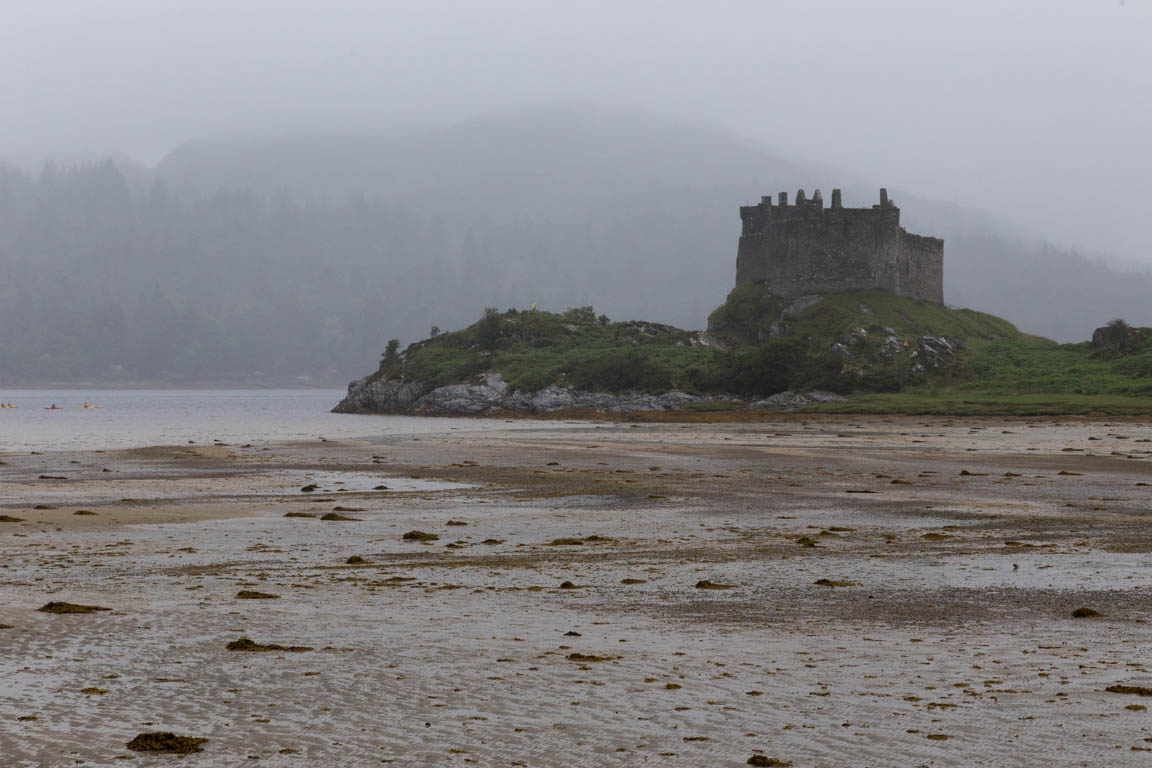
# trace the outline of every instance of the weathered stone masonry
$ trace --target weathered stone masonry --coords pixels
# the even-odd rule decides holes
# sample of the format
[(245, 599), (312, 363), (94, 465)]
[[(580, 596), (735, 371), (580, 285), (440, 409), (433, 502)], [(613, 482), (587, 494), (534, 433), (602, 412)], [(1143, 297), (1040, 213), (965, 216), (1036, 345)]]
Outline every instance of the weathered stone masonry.
[(852, 209), (842, 207), (840, 190), (833, 190), (831, 206), (826, 209), (819, 189), (809, 201), (800, 189), (794, 206), (788, 204), (787, 193), (780, 193), (777, 204), (767, 195), (759, 205), (741, 207), (742, 230), (737, 257), (737, 283), (749, 280), (766, 280), (774, 294), (788, 298), (812, 294), (824, 294), (857, 289), (880, 288), (901, 295), (943, 303), (943, 240), (908, 233), (899, 225), (900, 213), (882, 188), (880, 203), (869, 208)]

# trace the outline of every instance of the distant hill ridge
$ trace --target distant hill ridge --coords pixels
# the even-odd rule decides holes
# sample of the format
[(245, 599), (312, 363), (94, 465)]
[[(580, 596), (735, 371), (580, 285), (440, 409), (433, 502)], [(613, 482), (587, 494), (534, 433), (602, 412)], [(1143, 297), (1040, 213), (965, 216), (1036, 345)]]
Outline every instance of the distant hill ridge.
[[(785, 158), (765, 147), (702, 125), (625, 112), (557, 110), (480, 118), (420, 134), (324, 136), (196, 140), (177, 148), (157, 166), (156, 175), (174, 187), (210, 192), (222, 186), (250, 188), (269, 195), (283, 189), (299, 196), (371, 194), (417, 211), (439, 213), (447, 225), (469, 229), (475, 238), (505, 249), (535, 247), (570, 262), (584, 258), (594, 270), (599, 254), (648, 274), (674, 272), (684, 278), (682, 284), (659, 280), (668, 300), (664, 309), (646, 298), (632, 305), (617, 296), (548, 294), (560, 305), (594, 301), (610, 311), (695, 326), (708, 307), (701, 296), (725, 287), (716, 267), (728, 267), (740, 229), (734, 206), (758, 200), (766, 190), (843, 186), (845, 205), (868, 205), (883, 180), (866, 181), (819, 163)], [(1085, 338), (1104, 316), (1124, 316), (1136, 322), (1152, 323), (1152, 305), (1144, 299), (1152, 287), (1152, 274), (1112, 268), (1097, 259), (1026, 238), (987, 212), (921, 197), (895, 188), (909, 229), (945, 239), (945, 302), (1000, 314), (1031, 332), (1062, 340)], [(552, 226), (526, 242), (508, 243), (505, 216), (552, 216)]]

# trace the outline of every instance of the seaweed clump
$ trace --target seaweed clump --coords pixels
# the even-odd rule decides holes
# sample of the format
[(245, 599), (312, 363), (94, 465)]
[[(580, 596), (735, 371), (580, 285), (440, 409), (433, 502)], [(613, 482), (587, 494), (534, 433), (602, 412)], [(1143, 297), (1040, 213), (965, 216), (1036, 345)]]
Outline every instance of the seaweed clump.
[(1152, 696), (1152, 688), (1143, 686), (1137, 686), (1116, 684), (1104, 689), (1108, 692), (1124, 694), (1132, 694), (1142, 696)]
[(147, 732), (139, 734), (127, 744), (127, 748), (135, 751), (180, 754), (188, 754), (202, 752), (201, 744), (206, 743), (209, 739), (177, 735), (171, 732)]
[(548, 543), (548, 546), (580, 546), (586, 544), (611, 543), (616, 541), (610, 537), (607, 537), (594, 534), (583, 538), (573, 537), (565, 537), (554, 539)]
[(244, 589), (246, 590), (239, 590), (234, 597), (237, 599), (279, 599), (280, 595)]
[(572, 652), (566, 658), (567, 660), (577, 662), (599, 662), (612, 660), (615, 657), (609, 656), (602, 656), (585, 654), (577, 652)]
[(735, 585), (716, 583), (709, 580), (700, 580), (694, 585), (696, 589), (719, 590), (732, 589)]
[(343, 515), (336, 512), (330, 512), (323, 515), (320, 519), (324, 521), (357, 521), (360, 519)]
[(438, 534), (430, 533), (418, 530), (412, 530), (402, 535), (402, 539), (406, 541), (415, 541), (426, 542), (435, 541), (440, 538)]
[(857, 586), (856, 582), (846, 581), (838, 581), (825, 578), (822, 578), (814, 582), (815, 585), (830, 587), (848, 587)]
[(1, 514), (0, 517), (0, 522), (13, 523), (19, 522), (23, 522), (25, 519), (5, 514)]
[(748, 759), (746, 764), (752, 766), (757, 766), (761, 768), (786, 768), (793, 765), (791, 761), (784, 761), (759, 754), (755, 754)]
[(1086, 607), (1082, 607), (1072, 611), (1072, 616), (1075, 618), (1092, 618), (1101, 617), (1103, 614), (1091, 608)]
[(227, 644), (226, 649), (232, 651), (257, 652), (279, 651), (290, 652), (302, 652), (313, 651), (314, 648), (306, 646), (285, 646), (277, 644), (260, 644), (253, 641), (246, 637), (243, 637)]
[(55, 614), (86, 614), (104, 611), (110, 611), (113, 609), (100, 606), (76, 604), (58, 601), (53, 601), (47, 603), (37, 610), (41, 612)]

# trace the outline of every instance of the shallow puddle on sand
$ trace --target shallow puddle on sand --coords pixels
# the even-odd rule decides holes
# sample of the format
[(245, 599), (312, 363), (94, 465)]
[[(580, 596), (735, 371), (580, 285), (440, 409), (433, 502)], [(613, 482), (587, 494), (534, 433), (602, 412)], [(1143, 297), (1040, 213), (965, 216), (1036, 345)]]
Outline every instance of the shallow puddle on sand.
[[(315, 485), (315, 493), (352, 492), (428, 492), (470, 489), (475, 485), (455, 482), (406, 477), (397, 477), (371, 473), (351, 471), (328, 471), (314, 473), (292, 472), (273, 475), (278, 487), (264, 489), (257, 492), (261, 494), (275, 494), (298, 493), (304, 486)], [(386, 485), (385, 489), (377, 488)]]

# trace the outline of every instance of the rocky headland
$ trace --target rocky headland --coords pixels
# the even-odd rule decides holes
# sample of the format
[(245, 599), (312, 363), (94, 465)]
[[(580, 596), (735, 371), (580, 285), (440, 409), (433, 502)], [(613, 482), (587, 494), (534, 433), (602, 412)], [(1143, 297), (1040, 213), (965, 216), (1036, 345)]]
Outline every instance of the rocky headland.
[(340, 413), (361, 413), (441, 415), (494, 415), (507, 411), (539, 414), (587, 410), (615, 412), (677, 410), (689, 405), (722, 405), (761, 410), (788, 410), (816, 403), (841, 402), (847, 399), (835, 393), (816, 391), (797, 393), (788, 391), (750, 402), (734, 396), (693, 395), (677, 390), (656, 394), (635, 391), (618, 393), (584, 391), (553, 385), (528, 394), (512, 388), (499, 373), (486, 373), (478, 377), (480, 383), (447, 385), (433, 388), (419, 382), (367, 377), (349, 384), (347, 395), (333, 411)]

